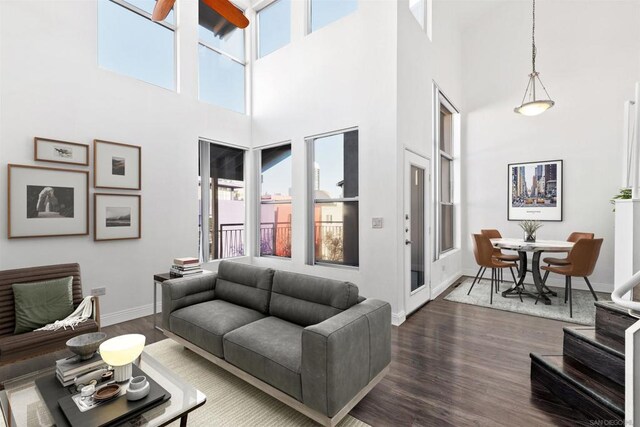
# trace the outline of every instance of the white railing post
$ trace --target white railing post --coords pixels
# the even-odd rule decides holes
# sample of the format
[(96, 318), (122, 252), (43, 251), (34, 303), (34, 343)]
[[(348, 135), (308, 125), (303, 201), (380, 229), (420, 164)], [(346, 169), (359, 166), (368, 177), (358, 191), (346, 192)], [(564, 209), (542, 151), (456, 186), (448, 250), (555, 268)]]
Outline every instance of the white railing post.
[(640, 320), (625, 331), (625, 425), (635, 426), (635, 420), (636, 414), (640, 414)]

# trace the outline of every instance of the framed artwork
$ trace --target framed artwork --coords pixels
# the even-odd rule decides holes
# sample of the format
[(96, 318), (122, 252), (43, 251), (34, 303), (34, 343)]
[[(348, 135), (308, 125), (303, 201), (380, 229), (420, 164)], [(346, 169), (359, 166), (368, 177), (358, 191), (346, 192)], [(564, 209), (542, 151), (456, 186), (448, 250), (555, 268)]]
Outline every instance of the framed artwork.
[(78, 165), (89, 166), (89, 145), (43, 138), (34, 137), (34, 160), (40, 161)]
[(508, 220), (514, 221), (527, 220), (550, 221), (562, 221), (563, 217), (562, 207), (563, 201), (563, 160), (554, 160), (550, 161), (544, 161), (508, 164)]
[(94, 140), (94, 188), (141, 190), (141, 147), (132, 145), (106, 141)]
[(82, 171), (43, 167), (9, 164), (8, 169), (8, 238), (43, 237), (89, 235), (89, 171)]
[(137, 239), (141, 238), (141, 195), (101, 193), (94, 193), (94, 240), (99, 241)]

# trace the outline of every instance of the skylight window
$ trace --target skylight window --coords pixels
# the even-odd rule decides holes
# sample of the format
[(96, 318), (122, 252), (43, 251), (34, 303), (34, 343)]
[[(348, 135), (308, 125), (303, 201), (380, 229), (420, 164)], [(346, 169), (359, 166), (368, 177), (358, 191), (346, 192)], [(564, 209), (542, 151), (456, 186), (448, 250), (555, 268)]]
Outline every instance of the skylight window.
[(291, 0), (278, 0), (258, 12), (258, 57), (260, 58), (281, 48), (290, 42), (291, 24)]
[(358, 6), (358, 0), (310, 0), (310, 32), (313, 32), (339, 19), (356, 11)]
[(98, 62), (100, 67), (122, 74), (174, 91), (176, 87), (175, 54), (175, 18), (172, 10), (166, 20), (159, 23), (151, 22), (151, 12), (156, 1), (148, 0), (132, 0), (128, 2), (123, 0), (98, 0)]

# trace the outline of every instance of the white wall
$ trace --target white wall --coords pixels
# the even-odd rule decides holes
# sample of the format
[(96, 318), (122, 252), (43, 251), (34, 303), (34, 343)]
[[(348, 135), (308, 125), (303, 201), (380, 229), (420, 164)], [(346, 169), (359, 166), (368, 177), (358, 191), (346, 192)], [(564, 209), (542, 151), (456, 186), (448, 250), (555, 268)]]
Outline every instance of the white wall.
[[(432, 160), (431, 172), (435, 171), (433, 161), (439, 161), (433, 154), (433, 83), (435, 82), (457, 108), (462, 108), (462, 64), (460, 30), (456, 17), (456, 2), (437, 0), (433, 1), (432, 30), (432, 38), (427, 37), (427, 29), (422, 29), (410, 11), (407, 0), (400, 0), (398, 4), (398, 75), (397, 146), (399, 161), (397, 171), (399, 183), (398, 188), (402, 188), (404, 169), (402, 161), (405, 148), (417, 153)], [(431, 288), (434, 297), (461, 275), (461, 251), (458, 244), (457, 248), (431, 264)], [(459, 214), (464, 207), (460, 202), (459, 187), (454, 189), (456, 205), (455, 209)], [(398, 262), (402, 265), (404, 250), (402, 246), (397, 253)], [(400, 214), (397, 219), (398, 228), (402, 231), (404, 222)], [(400, 190), (397, 194), (397, 203), (401, 206), (403, 202), (403, 195)], [(431, 254), (434, 250), (436, 233), (432, 231)], [(403, 287), (399, 287), (399, 298), (404, 298), (405, 291)], [(436, 212), (432, 202), (431, 217)], [(459, 153), (455, 153), (455, 159), (459, 160)], [(435, 224), (432, 220), (432, 230), (435, 230)], [(455, 231), (459, 236), (459, 227)], [(454, 174), (459, 177), (459, 170)], [(432, 197), (436, 190), (432, 189)]]
[(463, 193), (466, 203), (463, 227), (464, 258), (463, 265), (466, 274), (474, 274), (476, 269), (469, 234), (484, 228), (497, 228), (506, 236), (521, 236), (517, 222), (507, 222), (507, 163), (555, 159), (564, 159), (564, 218), (562, 222), (546, 222), (537, 235), (542, 239), (564, 239), (573, 231), (590, 231), (605, 239), (592, 282), (599, 290), (611, 291), (613, 283), (614, 214), (608, 200), (619, 190), (624, 101), (633, 98), (634, 83), (640, 78), (638, 55), (640, 48), (640, 3), (636, 1), (542, 1), (537, 3), (537, 20), (536, 39), (538, 47), (537, 69), (557, 106), (537, 117), (525, 117), (513, 113), (513, 109), (521, 100), (531, 65), (531, 5), (527, 2), (504, 2), (467, 29), (463, 36), (464, 71), (463, 76), (464, 104), (463, 127)]
[[(255, 62), (253, 78), (253, 146), (257, 147), (291, 140), (293, 157), (292, 260), (254, 257), (254, 264), (351, 281), (359, 286), (360, 294), (389, 301), (396, 313), (399, 304), (394, 291), (398, 285), (398, 266), (395, 258), (398, 242), (395, 219), (399, 213), (394, 197), (398, 188), (394, 173), (396, 158), (395, 142), (396, 78), (395, 48), (396, 44), (395, 3), (385, 1), (360, 1), (357, 11), (309, 35), (305, 35), (305, 2), (293, 1), (292, 6), (292, 37), (289, 45)], [(360, 265), (358, 269), (306, 265), (306, 160), (305, 137), (357, 126), (359, 133), (359, 177)], [(371, 229), (372, 217), (383, 217), (384, 229)]]
[[(101, 300), (103, 320), (107, 324), (152, 313), (152, 274), (167, 271), (173, 257), (197, 254), (198, 222), (197, 180), (198, 176), (198, 137), (204, 137), (244, 146), (250, 146), (250, 121), (248, 117), (201, 103), (197, 99), (197, 2), (180, 2), (179, 18), (180, 94), (98, 68), (96, 30), (97, 16), (96, 1), (4, 1), (0, 2), (0, 157), (2, 165), (0, 188), (6, 188), (7, 163), (33, 164), (33, 136), (39, 136), (90, 144), (94, 138), (142, 145), (142, 240), (115, 242), (94, 242), (92, 236), (8, 240), (4, 231), (0, 243), (0, 269), (67, 262), (80, 262), (86, 294), (94, 287), (105, 286), (108, 292)], [(0, 212), (6, 212), (6, 196), (0, 199)]]

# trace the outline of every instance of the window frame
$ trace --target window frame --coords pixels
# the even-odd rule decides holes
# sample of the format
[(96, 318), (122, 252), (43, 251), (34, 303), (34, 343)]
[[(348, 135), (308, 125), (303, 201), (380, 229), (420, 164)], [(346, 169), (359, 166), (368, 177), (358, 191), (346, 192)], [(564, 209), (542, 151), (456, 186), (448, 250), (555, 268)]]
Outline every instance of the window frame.
[[(433, 85), (434, 97), (433, 114), (433, 145), (434, 157), (433, 165), (434, 175), (433, 184), (434, 204), (435, 208), (434, 217), (435, 226), (434, 261), (437, 261), (447, 254), (458, 249), (458, 241), (459, 225), (457, 221), (456, 196), (455, 186), (456, 184), (456, 172), (458, 159), (456, 157), (458, 135), (456, 122), (460, 114), (459, 111), (434, 82)], [(440, 139), (441, 135), (440, 118), (442, 111), (442, 106), (451, 113), (451, 152), (448, 153), (440, 148)], [(442, 206), (451, 206), (451, 223), (453, 230), (453, 244), (451, 248), (443, 249), (442, 244), (443, 225)], [(449, 192), (450, 190), (449, 202), (443, 202), (442, 197), (442, 158), (450, 162), (449, 177)]]
[[(291, 140), (290, 140), (255, 148), (255, 165), (257, 194), (256, 227), (256, 242), (255, 249), (257, 257), (266, 258), (272, 258), (282, 260), (293, 260), (293, 245), (291, 248), (291, 253), (289, 257), (285, 257), (276, 255), (262, 255), (261, 246), (261, 227), (262, 223), (261, 218), (261, 209), (263, 204), (289, 204), (293, 208), (293, 195), (289, 201), (262, 201), (262, 182), (261, 178), (262, 172), (262, 151), (274, 148), (282, 147), (288, 145), (291, 147), (292, 165), (291, 175), (292, 179), (291, 185), (293, 186), (293, 145)], [(290, 232), (291, 236), (291, 242), (293, 242), (293, 211), (291, 214), (291, 228)]]
[[(360, 132), (358, 126), (311, 136), (305, 138), (305, 142), (307, 153), (306, 173), (307, 183), (307, 257), (306, 264), (313, 266), (321, 266), (354, 270), (358, 270), (360, 265), (360, 228), (361, 224), (360, 217), (360, 208), (359, 204), (360, 198), (360, 148)], [(358, 196), (354, 197), (349, 197), (322, 199), (316, 199), (314, 186), (315, 178), (315, 141), (319, 139), (347, 133), (354, 131), (358, 131)], [(358, 265), (352, 265), (320, 261), (316, 261), (315, 256), (315, 209), (316, 203), (344, 203), (349, 202), (357, 203), (358, 209)]]
[[(247, 232), (250, 219), (247, 214), (247, 209), (250, 201), (248, 196), (249, 192), (248, 167), (249, 149), (245, 147), (216, 140), (200, 137), (198, 141), (199, 165), (200, 172), (199, 176), (200, 180), (200, 213), (201, 217), (199, 226), (200, 230), (198, 255), (201, 262), (219, 262), (226, 259), (238, 259), (250, 256), (249, 246), (247, 246), (248, 233)], [(209, 244), (209, 215), (204, 212), (208, 212), (211, 205), (211, 194), (209, 186), (202, 184), (210, 181), (210, 146), (213, 144), (243, 151), (243, 178), (245, 194), (244, 205), (245, 220), (243, 225), (242, 242), (245, 254), (228, 258), (212, 258), (209, 256), (211, 250)]]
[[(198, 56), (198, 101), (240, 114), (249, 115), (248, 90), (248, 77), (247, 77), (249, 61), (247, 60), (248, 56), (247, 54), (248, 50), (247, 39), (248, 36), (247, 29), (237, 29), (243, 32), (243, 53), (244, 58), (242, 59), (230, 54), (219, 48), (212, 46), (202, 39), (200, 38), (199, 33), (201, 25), (198, 23), (197, 27), (198, 31), (197, 45), (222, 56), (242, 66), (243, 68), (243, 85), (244, 92), (243, 97), (243, 113), (228, 108), (212, 102), (205, 101), (202, 99), (200, 90), (202, 77), (200, 71), (200, 59)], [(234, 2), (232, 3), (245, 14), (246, 10)]]
[[(115, 4), (129, 11), (149, 20), (151, 23), (159, 25), (173, 32), (173, 88), (168, 88), (140, 78), (111, 69), (100, 66), (99, 61), (99, 55), (96, 55), (98, 59), (98, 66), (102, 69), (144, 82), (163, 89), (179, 93), (178, 57), (178, 53), (177, 32), (178, 28), (177, 24), (178, 18), (178, 1), (173, 6), (173, 8), (176, 24), (171, 24), (165, 20), (161, 21), (152, 21), (152, 14), (124, 0), (104, 0)], [(99, 40), (97, 40), (97, 48), (99, 45)]]

